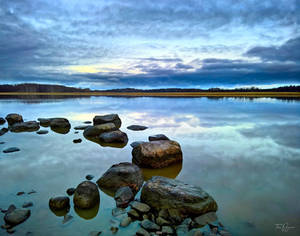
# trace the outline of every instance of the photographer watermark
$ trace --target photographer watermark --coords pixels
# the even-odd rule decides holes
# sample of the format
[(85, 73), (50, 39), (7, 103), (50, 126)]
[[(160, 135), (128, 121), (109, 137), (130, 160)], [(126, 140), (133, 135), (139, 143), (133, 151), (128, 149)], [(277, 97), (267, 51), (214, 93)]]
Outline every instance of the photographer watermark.
[(293, 229), (295, 229), (295, 227), (293, 226), (289, 226), (289, 225), (288, 223), (284, 223), (282, 224), (275, 224), (275, 228), (281, 231), (282, 232), (287, 232)]

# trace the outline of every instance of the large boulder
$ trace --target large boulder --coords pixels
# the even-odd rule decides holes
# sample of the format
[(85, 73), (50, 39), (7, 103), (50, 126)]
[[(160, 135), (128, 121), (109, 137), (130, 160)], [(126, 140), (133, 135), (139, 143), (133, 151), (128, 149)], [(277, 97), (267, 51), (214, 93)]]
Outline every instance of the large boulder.
[(75, 206), (81, 209), (88, 209), (92, 208), (98, 204), (100, 200), (100, 197), (98, 188), (96, 184), (90, 181), (85, 181), (81, 183), (77, 186), (77, 187), (74, 194), (73, 201)]
[(12, 124), (23, 122), (23, 119), (21, 115), (14, 113), (10, 113), (12, 114), (8, 114), (6, 117), (6, 121), (7, 120), (9, 126), (14, 125)]
[(26, 121), (28, 122), (24, 122), (16, 123), (10, 127), (10, 131), (13, 132), (33, 132), (39, 130), (40, 127), (38, 122), (34, 121)]
[(217, 204), (213, 198), (207, 193), (199, 187), (183, 183), (183, 182), (159, 176), (154, 176), (144, 185), (141, 194), (141, 201), (147, 204), (157, 211), (159, 211), (163, 209), (167, 209), (171, 216), (178, 216), (182, 219), (188, 217), (198, 216), (204, 214), (208, 212), (214, 212), (218, 210)]
[(128, 139), (127, 134), (119, 130), (114, 130), (116, 131), (107, 132), (100, 134), (99, 137), (100, 141), (107, 143), (127, 143), (128, 141)]
[(117, 114), (107, 114), (109, 115), (104, 115), (96, 116), (94, 117), (93, 122), (94, 125), (98, 125), (108, 123), (114, 123), (117, 128), (120, 128), (121, 126), (121, 120)]
[(49, 127), (50, 125), (51, 119), (49, 118), (38, 118), (38, 122), (39, 121), (41, 126), (45, 127)]
[(19, 224), (23, 222), (29, 218), (31, 213), (29, 209), (14, 209), (10, 211), (9, 211), (5, 214), (4, 219), (5, 223), (11, 226), (14, 226)]
[(160, 141), (145, 142), (133, 148), (132, 153), (133, 159), (131, 161), (141, 167), (152, 168), (160, 168), (165, 167), (171, 165), (175, 163), (182, 162), (182, 153), (180, 145), (176, 141), (168, 140), (158, 140)]
[(113, 131), (118, 129), (114, 123), (106, 123), (104, 124), (92, 126), (88, 126), (88, 127), (84, 129), (83, 135), (86, 137), (95, 137), (100, 135), (101, 133)]
[(97, 183), (100, 188), (111, 192), (115, 193), (120, 187), (129, 186), (132, 190), (135, 195), (139, 190), (141, 187), (143, 183), (143, 178), (142, 173), (138, 166), (135, 165), (130, 163), (125, 162), (123, 163), (116, 164), (110, 167), (102, 176), (102, 177), (98, 179)]

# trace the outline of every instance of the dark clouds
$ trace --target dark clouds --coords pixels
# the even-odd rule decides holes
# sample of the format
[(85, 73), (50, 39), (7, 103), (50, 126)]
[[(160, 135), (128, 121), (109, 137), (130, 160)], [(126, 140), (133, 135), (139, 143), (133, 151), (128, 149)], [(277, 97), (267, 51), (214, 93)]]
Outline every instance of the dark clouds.
[[(295, 0), (240, 1), (230, 0), (207, 1), (191, 0), (142, 1), (134, 0), (88, 1), (50, 0), (17, 0), (13, 1), (3, 0), (0, 5), (0, 82), (43, 82), (102, 87), (134, 87), (185, 86), (192, 87), (220, 85), (229, 86), (274, 83), (299, 83), (299, 36), (300, 10)], [(81, 72), (76, 66), (86, 66), (91, 72)], [(257, 57), (261, 61), (253, 61)]]

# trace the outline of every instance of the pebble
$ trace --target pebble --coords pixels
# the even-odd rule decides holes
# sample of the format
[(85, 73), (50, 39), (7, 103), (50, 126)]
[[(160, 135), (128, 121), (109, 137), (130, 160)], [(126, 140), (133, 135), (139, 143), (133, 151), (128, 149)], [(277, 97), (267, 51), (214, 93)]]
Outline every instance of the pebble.
[(3, 153), (9, 153), (16, 152), (20, 151), (20, 149), (16, 147), (12, 147), (10, 148), (5, 149), (4, 148)]
[(81, 143), (82, 141), (82, 139), (78, 138), (80, 139), (75, 139), (74, 138), (73, 143)]
[(74, 188), (70, 188), (66, 190), (66, 193), (70, 196), (71, 196), (75, 193), (76, 189)]
[(92, 180), (94, 177), (95, 176), (88, 174), (90, 175), (86, 175), (86, 179), (88, 180)]
[(23, 192), (19, 192), (15, 195), (19, 196), (25, 194), (25, 192), (21, 191)]
[(32, 190), (26, 194), (32, 194), (37, 192), (35, 190)]

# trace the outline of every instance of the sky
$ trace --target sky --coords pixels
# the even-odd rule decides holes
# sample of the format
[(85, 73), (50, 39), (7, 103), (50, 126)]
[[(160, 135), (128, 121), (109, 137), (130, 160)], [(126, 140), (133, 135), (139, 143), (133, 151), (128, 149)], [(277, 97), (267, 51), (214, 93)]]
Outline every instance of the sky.
[(243, 87), (251, 86), (268, 87), (295, 84), (300, 84), (300, 0), (294, 0), (176, 0), (17, 0), (0, 0), (0, 83), (35, 83), (58, 84), (86, 88), (100, 89), (119, 88), (176, 88)]

